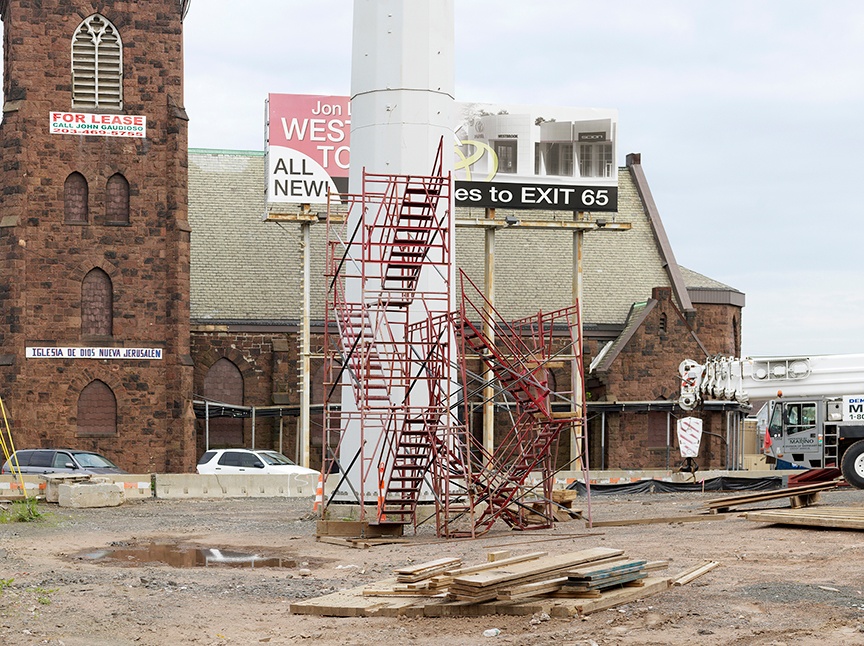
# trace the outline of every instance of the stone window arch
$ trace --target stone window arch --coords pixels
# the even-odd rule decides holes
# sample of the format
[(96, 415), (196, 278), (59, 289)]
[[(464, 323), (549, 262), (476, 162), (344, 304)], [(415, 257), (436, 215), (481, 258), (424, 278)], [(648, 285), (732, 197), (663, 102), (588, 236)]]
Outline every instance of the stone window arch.
[(82, 283), (81, 296), (81, 336), (99, 336), (108, 337), (113, 336), (113, 286), (110, 278), (102, 269), (96, 268), (87, 273)]
[[(203, 386), (203, 394), (205, 399), (215, 402), (239, 405), (243, 405), (244, 397), (244, 386), (242, 372), (231, 360), (223, 357), (218, 360), (210, 367), (205, 376)], [(211, 418), (209, 422), (209, 444), (211, 448), (232, 447), (243, 446), (244, 442), (243, 433), (243, 419), (227, 418)]]
[(78, 399), (77, 412), (77, 435), (82, 436), (112, 436), (117, 434), (117, 407), (116, 398), (110, 387), (105, 383), (99, 380), (93, 380), (82, 391)]
[(64, 185), (64, 221), (67, 223), (80, 224), (87, 223), (89, 218), (89, 187), (86, 179), (80, 172), (73, 172), (66, 179)]
[(122, 61), (122, 43), (118, 29), (106, 18), (99, 14), (94, 14), (83, 21), (74, 33), (71, 48), (72, 88), (72, 107), (79, 109), (123, 109), (122, 87), (123, 83)]
[(130, 220), (129, 211), (129, 200), (130, 190), (128, 180), (120, 173), (116, 173), (107, 179), (106, 188), (106, 224), (129, 224)]

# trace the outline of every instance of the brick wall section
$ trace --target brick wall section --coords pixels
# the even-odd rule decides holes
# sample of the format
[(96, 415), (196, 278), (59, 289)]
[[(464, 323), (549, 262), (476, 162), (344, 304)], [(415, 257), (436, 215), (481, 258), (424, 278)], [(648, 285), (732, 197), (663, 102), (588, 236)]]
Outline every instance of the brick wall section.
[[(655, 288), (652, 294), (656, 304), (606, 374), (600, 375), (602, 382), (590, 390), (594, 400), (613, 401), (652, 401), (677, 399), (680, 388), (678, 366), (685, 357), (702, 362), (706, 356), (693, 336), (691, 325), (672, 301), (670, 288)], [(606, 463), (609, 468), (664, 468), (681, 464), (674, 425), (680, 410), (671, 420), (671, 452), (658, 439), (657, 428), (651, 428), (651, 416), (666, 413), (637, 413), (607, 414), (607, 448)], [(702, 333), (698, 338), (711, 354), (733, 346), (731, 319), (740, 315), (740, 308), (732, 306), (699, 305), (696, 314), (696, 328), (701, 324)], [(708, 433), (722, 434), (724, 413), (692, 413), (703, 420), (703, 438), (698, 461), (701, 468), (725, 466), (725, 448), (718, 437)], [(667, 332), (661, 333), (661, 321), (665, 314)]]
[[(179, 1), (153, 0), (149, 2), (68, 0), (7, 0), (4, 13), (4, 118), (0, 131), (2, 166), (0, 173), (0, 307), (5, 315), (0, 328), (0, 356), (12, 358), (0, 367), (0, 392), (10, 412), (17, 446), (73, 446), (102, 451), (128, 471), (185, 471), (195, 467), (194, 425), (191, 408), (192, 370), (189, 349), (189, 234), (186, 193), (187, 121), (182, 108), (182, 29)], [(50, 111), (71, 111), (70, 43), (72, 35), (83, 18), (98, 12), (113, 22), (122, 36), (124, 51), (124, 114), (147, 115), (147, 138), (143, 140), (91, 136), (49, 135), (47, 125)], [(27, 360), (24, 355), (26, 345), (81, 346), (81, 281), (93, 268), (101, 268), (113, 281), (114, 337), (104, 345), (164, 348), (162, 361)], [(95, 379), (105, 382), (117, 397), (117, 438), (76, 438), (77, 405), (81, 390)], [(90, 223), (70, 225), (64, 222), (66, 177), (79, 171), (88, 182)], [(128, 226), (110, 226), (106, 221), (107, 179), (120, 172), (130, 184), (130, 216)]]

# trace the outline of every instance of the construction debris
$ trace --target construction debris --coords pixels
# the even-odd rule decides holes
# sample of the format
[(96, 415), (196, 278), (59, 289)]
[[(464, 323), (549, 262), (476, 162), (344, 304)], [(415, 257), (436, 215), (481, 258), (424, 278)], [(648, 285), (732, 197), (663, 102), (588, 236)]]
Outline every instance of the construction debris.
[(706, 501), (703, 505), (709, 509), (710, 513), (727, 512), (741, 505), (785, 498), (789, 498), (791, 507), (795, 508), (809, 506), (817, 502), (822, 491), (826, 491), (836, 488), (843, 480), (836, 480), (826, 483), (818, 483), (778, 490), (724, 497)]
[(821, 507), (815, 508), (807, 508), (757, 511), (745, 513), (745, 518), (749, 521), (841, 529), (864, 530), (864, 508), (858, 507)]
[(705, 561), (705, 562), (681, 573), (678, 576), (671, 580), (672, 586), (679, 586), (687, 584), (717, 567), (721, 564), (715, 561)]
[(610, 548), (591, 548), (572, 553), (553, 555), (537, 552), (463, 567), (459, 558), (446, 558), (396, 569), (394, 578), (290, 605), (292, 613), (334, 616), (478, 616), (494, 614), (528, 615), (544, 613), (554, 617), (567, 617), (587, 614), (644, 598), (666, 589), (672, 584), (681, 585), (713, 569), (719, 563), (707, 561), (672, 578), (648, 577), (648, 572), (667, 567), (668, 561), (649, 561), (623, 557), (623, 550)]

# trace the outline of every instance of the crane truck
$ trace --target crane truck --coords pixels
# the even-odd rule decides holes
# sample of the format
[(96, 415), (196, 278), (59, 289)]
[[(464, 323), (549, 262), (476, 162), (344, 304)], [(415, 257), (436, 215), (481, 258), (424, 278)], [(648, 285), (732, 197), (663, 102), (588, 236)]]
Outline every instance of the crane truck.
[(681, 388), (678, 405), (685, 410), (693, 410), (707, 400), (736, 401), (746, 406), (756, 400), (768, 400), (760, 412), (765, 427), (764, 454), (777, 459), (777, 465), (795, 468), (816, 468), (839, 467), (848, 484), (864, 490), (864, 354), (845, 354), (777, 357), (750, 357), (746, 358), (714, 357), (701, 364), (688, 359), (680, 363)]

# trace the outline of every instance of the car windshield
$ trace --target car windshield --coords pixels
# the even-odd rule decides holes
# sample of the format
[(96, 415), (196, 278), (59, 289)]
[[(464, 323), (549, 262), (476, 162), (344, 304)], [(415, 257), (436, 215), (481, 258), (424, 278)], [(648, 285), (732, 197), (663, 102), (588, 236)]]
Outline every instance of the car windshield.
[(274, 465), (295, 465), (294, 462), (285, 456), (277, 452), (262, 452), (258, 454), (267, 464)]
[(117, 468), (116, 465), (106, 458), (100, 455), (92, 453), (76, 453), (73, 455), (82, 468)]

